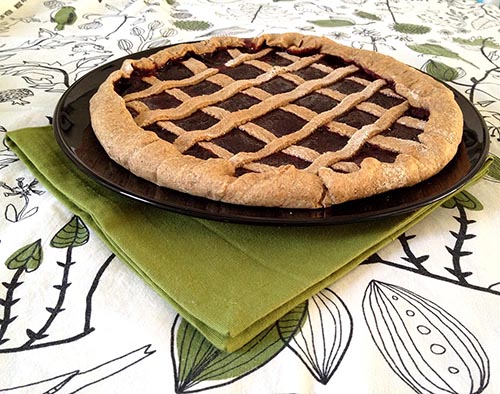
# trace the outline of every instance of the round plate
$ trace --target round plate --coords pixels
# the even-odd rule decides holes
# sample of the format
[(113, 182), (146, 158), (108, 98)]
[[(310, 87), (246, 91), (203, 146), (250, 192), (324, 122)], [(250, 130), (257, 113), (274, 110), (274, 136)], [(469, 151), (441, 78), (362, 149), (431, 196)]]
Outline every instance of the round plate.
[[(99, 183), (119, 193), (146, 203), (180, 213), (211, 219), (233, 222), (284, 225), (301, 225), (344, 224), (402, 214), (410, 212), (448, 196), (468, 182), (481, 167), (487, 157), (489, 142), (487, 128), (481, 116), (474, 106), (462, 95), (450, 87), (464, 115), (464, 135), (455, 157), (441, 172), (431, 178), (412, 187), (399, 189), (360, 200), (351, 201), (323, 209), (292, 209), (253, 207), (223, 203), (189, 195), (158, 186), (134, 175), (110, 159), (99, 143), (90, 125), (89, 100), (109, 74), (120, 67), (125, 58), (120, 58), (97, 68), (74, 83), (62, 96), (55, 110), (53, 124), (57, 141), (68, 157), (82, 170)], [(147, 56), (160, 49), (151, 49), (126, 58), (137, 58)]]

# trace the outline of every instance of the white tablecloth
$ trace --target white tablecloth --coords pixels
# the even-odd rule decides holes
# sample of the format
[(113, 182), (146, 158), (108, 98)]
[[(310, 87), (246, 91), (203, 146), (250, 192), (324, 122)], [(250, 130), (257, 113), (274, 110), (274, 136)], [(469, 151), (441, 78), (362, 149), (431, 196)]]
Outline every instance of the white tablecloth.
[[(237, 353), (229, 355), (178, 334), (182, 323), (176, 312), (113, 255), (90, 229), (87, 241), (74, 249), (54, 246), (75, 218), (53, 198), (5, 145), (0, 145), (0, 263), (0, 349), (0, 393), (159, 393), (182, 392), (240, 393), (500, 393), (500, 255), (498, 231), (500, 220), (500, 174), (498, 157), (489, 175), (442, 207), (345, 277), (309, 300), (307, 319), (291, 341), (271, 348), (257, 345), (250, 356)], [(467, 0), (406, 1), (198, 0), (92, 0), (2, 0), (0, 7), (0, 132), (49, 123), (61, 94), (78, 78), (112, 59), (149, 48), (218, 35), (254, 36), (262, 33), (294, 31), (325, 36), (354, 47), (383, 52), (442, 79), (461, 92), (479, 109), (489, 129), (491, 154), (500, 155), (500, 10)]]

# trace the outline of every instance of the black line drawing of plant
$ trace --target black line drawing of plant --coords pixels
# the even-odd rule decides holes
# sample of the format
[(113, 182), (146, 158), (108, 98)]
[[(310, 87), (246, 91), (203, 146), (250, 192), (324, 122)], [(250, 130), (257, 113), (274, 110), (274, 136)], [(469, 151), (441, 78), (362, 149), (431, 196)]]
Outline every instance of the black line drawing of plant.
[(430, 42), (419, 44), (407, 44), (407, 47), (414, 51), (424, 55), (437, 56), (460, 60), (467, 63), (473, 67), (478, 68), (479, 67), (475, 64), (462, 57), (456, 52), (449, 49), (441, 45)]
[(365, 291), (362, 306), (365, 320), (376, 346), (392, 370), (409, 386), (416, 392), (433, 394), (444, 393), (456, 394), (461, 393), (482, 393), (489, 383), (490, 374), (489, 359), (477, 338), (459, 321), (440, 306), (417, 294), (399, 286), (372, 280)]
[[(472, 39), (465, 39), (455, 38), (454, 41), (462, 45), (469, 46), (473, 48), (478, 48), (483, 58), (490, 64), (489, 68), (483, 67), (484, 73), (478, 77), (474, 76), (470, 77), (470, 83), (460, 82), (459, 79), (465, 76), (462, 69), (455, 78), (445, 80), (463, 88), (469, 99), (472, 103), (476, 103), (476, 96), (478, 92), (489, 97), (491, 101), (482, 101), (477, 103), (482, 107), (491, 104), (500, 99), (500, 97), (495, 96), (491, 93), (493, 89), (486, 91), (481, 89), (481, 85), (485, 83), (490, 77), (496, 74), (500, 74), (500, 64), (497, 63), (500, 57), (497, 52), (500, 47), (492, 37), (481, 37)], [(410, 46), (408, 47), (419, 52), (434, 55), (457, 59), (466, 60), (461, 58), (455, 53), (445, 48), (429, 44), (420, 45)], [(448, 66), (449, 71), (454, 69)], [(434, 75), (439, 78), (441, 75)]]
[[(101, 14), (95, 13), (88, 13), (83, 15), (82, 18), (90, 21), (86, 22), (77, 26), (81, 29), (86, 30), (98, 29), (106, 25), (112, 26), (112, 30), (107, 33), (103, 38), (108, 39), (117, 32), (127, 23), (130, 18), (137, 18), (132, 15), (123, 13), (124, 10), (121, 10), (110, 4), (108, 2), (105, 6), (108, 11), (112, 11), (112, 13)], [(113, 23), (116, 18), (119, 23)]]
[[(498, 85), (498, 83), (492, 79), (500, 77), (500, 56), (498, 53), (500, 46), (492, 37), (483, 37), (461, 38), (457, 37), (452, 40), (458, 44), (472, 48), (478, 48), (483, 58), (486, 59), (490, 66), (483, 68), (484, 72), (481, 76), (473, 76), (469, 77), (469, 83), (462, 80), (467, 75), (464, 70), (459, 67), (455, 68), (443, 63), (431, 59), (425, 63), (422, 67), (424, 71), (439, 79), (450, 83), (460, 87), (468, 97), (469, 100), (477, 106), (483, 116), (487, 126), (490, 136), (500, 142), (500, 113), (490, 107), (500, 101), (500, 95), (496, 94), (500, 90), (491, 88), (485, 90), (484, 86), (493, 84)], [(434, 48), (434, 54), (451, 58), (457, 58), (456, 54), (443, 48)]]
[[(340, 297), (330, 289), (326, 288), (319, 293), (311, 297), (308, 301), (306, 320), (293, 337), (286, 344), (303, 363), (315, 379), (322, 384), (327, 385), (343, 359), (351, 341), (353, 333), (353, 319), (347, 307)], [(284, 322), (283, 321), (277, 324), (279, 328)]]
[[(71, 267), (76, 263), (72, 258), (73, 249), (84, 245), (88, 242), (89, 236), (88, 229), (78, 216), (73, 216), (54, 236), (49, 243), (52, 248), (66, 249), (66, 258), (64, 262), (56, 262), (63, 270), (61, 283), (53, 286), (59, 293), (55, 305), (45, 308), (49, 315), (41, 327), (34, 329), (27, 328), (26, 332), (27, 338), (22, 344), (11, 347), (2, 346), (6, 341), (0, 344), (0, 353), (12, 353), (57, 345), (72, 342), (88, 335), (96, 329), (91, 326), (92, 306), (92, 298), (100, 280), (105, 271), (116, 255), (111, 254), (100, 267), (87, 293), (86, 298), (84, 317), (84, 323), (82, 331), (64, 338), (47, 340), (49, 336), (49, 329), (55, 320), (62, 313), (67, 290), (70, 285), (69, 274)], [(43, 256), (40, 239), (21, 248), (8, 258), (6, 262), (8, 268), (17, 270), (11, 282), (4, 286), (8, 289), (5, 299), (0, 302), (4, 310), (4, 317), (2, 324), (2, 338), (7, 332), (8, 326), (12, 319), (12, 307), (18, 300), (14, 298), (14, 291), (20, 284), (19, 280), (21, 275), (26, 272), (32, 272), (40, 266)]]
[[(87, 56), (93, 49), (84, 43), (77, 43), (71, 48), (72, 54), (80, 53), (84, 54), (82, 58), (73, 60), (67, 63), (63, 64), (57, 61), (52, 63), (33, 61), (23, 61), (19, 63), (0, 65), (0, 75), (20, 76), (28, 86), (33, 89), (37, 89), (52, 93), (62, 93), (67, 90), (73, 81), (83, 74), (107, 61), (112, 56), (110, 52), (106, 50), (101, 46), (92, 45), (92, 48), (100, 54), (93, 56)], [(12, 92), (10, 96), (15, 94), (19, 95), (19, 92)], [(14, 97), (18, 105), (20, 103), (18, 98)], [(15, 91), (29, 89), (11, 89)]]
[[(2, 136), (2, 144), (4, 148), (0, 150), (0, 170), (1, 170), (7, 167), (11, 164), (18, 161), (19, 160), (16, 155), (12, 152), (6, 144), (5, 140), (5, 136)], [(0, 125), (0, 133), (6, 133), (6, 130), (7, 131), (5, 127)]]
[(164, 23), (156, 19), (148, 24), (147, 30), (139, 26), (132, 27), (130, 36), (139, 38), (139, 43), (136, 47), (131, 39), (123, 38), (118, 40), (118, 48), (130, 54), (148, 49), (164, 46), (170, 44), (170, 37), (176, 34), (176, 30), (172, 28), (162, 29)]
[(500, 112), (498, 112), (487, 110), (481, 110), (481, 112), (488, 128), (489, 133), (492, 138), (496, 139), (496, 141), (500, 142)]
[(427, 26), (423, 25), (419, 25), (408, 23), (402, 23), (398, 22), (392, 9), (390, 4), (390, 0), (386, 0), (385, 3), (391, 17), (394, 23), (392, 27), (396, 32), (407, 34), (424, 34), (430, 32), (431, 28)]
[(28, 97), (34, 96), (34, 92), (29, 89), (23, 88), (16, 88), (14, 89), (9, 89), (0, 91), (0, 103), (9, 103), (12, 105), (18, 105), (23, 106), (31, 102), (25, 99)]
[(492, 182), (499, 183), (500, 183), (500, 157), (492, 153), (490, 153), (490, 157), (494, 158), (493, 159), (491, 164), (489, 168), (488, 167), (488, 172), (485, 176), (484, 179)]
[(77, 262), (72, 261), (72, 254), (73, 248), (82, 246), (88, 242), (89, 238), (89, 234), (87, 229), (83, 223), (75, 216), (52, 238), (50, 245), (55, 248), (66, 249), (66, 260), (63, 262), (58, 261), (57, 264), (63, 268), (63, 273), (61, 283), (53, 286), (60, 293), (54, 307), (46, 307), (49, 316), (43, 326), (35, 331), (28, 328), (26, 332), (29, 338), (21, 347), (21, 351), (27, 349), (33, 346), (36, 341), (46, 338), (48, 336), (47, 332), (51, 325), (60, 313), (64, 311), (63, 305), (68, 287), (72, 284), (69, 281), (69, 275), (70, 267)]
[(6, 183), (0, 180), (0, 187), (8, 191), (4, 192), (4, 197), (18, 197), (23, 200), (23, 204), (19, 211), (14, 204), (10, 203), (6, 207), (4, 215), (9, 222), (16, 223), (32, 216), (37, 213), (39, 207), (28, 208), (32, 195), (34, 194), (40, 196), (46, 192), (37, 188), (38, 182), (35, 178), (29, 183), (24, 183), (25, 177), (20, 177), (16, 179), (17, 183), (15, 186), (10, 186)]
[(171, 354), (174, 368), (175, 388), (176, 393), (189, 393), (198, 392), (228, 385), (260, 369), (284, 349), (288, 348), (297, 356), (317, 381), (326, 386), (343, 359), (352, 338), (353, 319), (344, 302), (330, 288), (324, 290), (298, 306), (241, 348), (229, 354), (216, 348), (193, 327), (178, 315), (175, 320), (171, 330)]
[(148, 344), (95, 366), (86, 370), (76, 370), (38, 381), (7, 388), (0, 388), (0, 393), (5, 392), (17, 394), (25, 393), (27, 389), (36, 390), (40, 393), (53, 394), (53, 393), (66, 394), (75, 393), (83, 389), (98, 383), (115, 375), (120, 373), (154, 354), (157, 350), (152, 350), (150, 344)]
[(14, 53), (22, 52), (28, 50), (44, 50), (62, 47), (73, 44), (87, 38), (81, 37), (68, 37), (56, 32), (53, 32), (47, 29), (41, 28), (38, 33), (38, 37), (34, 39), (28, 40), (14, 47), (0, 48), (0, 53), (10, 55)]
[[(479, 89), (479, 85), (488, 79), (489, 76), (495, 73), (500, 73), (500, 64), (497, 64), (499, 57), (496, 49), (487, 51), (488, 46), (488, 42), (492, 38), (484, 38), (481, 43), (480, 51), (483, 56), (490, 64), (490, 68), (486, 69), (481, 77), (477, 78), (475, 77), (471, 77), (471, 83), (470, 88), (466, 91), (469, 95), (469, 100), (474, 103), (476, 90), (482, 93), (487, 93), (484, 91)], [(498, 97), (494, 97), (492, 98), (498, 100)], [(460, 85), (463, 86), (468, 86), (466, 85)]]
[(456, 277), (459, 284), (463, 285), (468, 283), (466, 278), (473, 274), (470, 272), (463, 272), (461, 265), (461, 258), (472, 254), (472, 252), (463, 250), (464, 242), (477, 236), (476, 235), (468, 232), (469, 226), (475, 222), (475, 220), (468, 219), (466, 210), (482, 210), (483, 208), (482, 204), (467, 191), (464, 191), (459, 194), (446, 201), (441, 206), (448, 209), (452, 209), (456, 208), (458, 210), (459, 216), (454, 216), (454, 218), (459, 224), (459, 228), (458, 232), (450, 231), (451, 235), (456, 239), (455, 243), (453, 247), (446, 246), (447, 251), (451, 254), (453, 267), (452, 268), (446, 267), (445, 268), (449, 273)]
[(427, 261), (430, 256), (429, 255), (415, 256), (410, 247), (409, 241), (415, 237), (415, 235), (408, 235), (405, 233), (398, 237), (402, 247), (406, 255), (402, 257), (402, 259), (414, 265), (418, 273), (425, 274), (423, 275), (429, 274), (427, 270), (424, 266), (424, 262)]
[[(404, 264), (383, 259), (377, 252), (365, 260), (362, 264), (370, 264), (381, 263), (396, 268), (423, 275), (430, 278), (454, 284), (471, 289), (496, 295), (500, 295), (500, 289), (496, 289), (500, 282), (498, 279), (493, 283), (487, 285), (472, 283), (473, 272), (462, 270), (462, 258), (470, 255), (472, 253), (463, 249), (466, 242), (476, 236), (470, 232), (470, 226), (476, 222), (467, 216), (467, 211), (483, 210), (483, 206), (470, 192), (462, 191), (442, 204), (443, 209), (458, 210), (458, 216), (452, 216), (459, 224), (457, 231), (450, 230), (450, 233), (455, 240), (452, 246), (445, 245), (446, 249), (451, 256), (452, 267), (434, 266), (432, 272), (430, 268), (424, 266), (424, 263), (432, 256), (426, 255), (416, 257), (412, 250), (410, 241), (416, 237), (413, 235), (402, 234), (398, 239), (406, 255), (401, 258), (409, 264)], [(451, 276), (446, 276), (436, 272), (436, 268), (444, 268)]]
[[(480, 11), (475, 13), (476, 18), (471, 23), (472, 27), (477, 30), (481, 30), (493, 27), (493, 29), (497, 27), (500, 20), (498, 13), (495, 13), (494, 9), (490, 9), (490, 6), (486, 4), (482, 4), (479, 8)], [(487, 15), (487, 18), (483, 17)]]
[(41, 246), (41, 239), (40, 239), (22, 247), (9, 256), (5, 262), (8, 269), (15, 271), (9, 282), (2, 282), (2, 284), (7, 290), (4, 298), (0, 300), (0, 305), (3, 309), (3, 315), (0, 321), (0, 346), (9, 341), (5, 336), (9, 325), (18, 317), (12, 315), (12, 307), (20, 300), (14, 297), (14, 291), (23, 283), (19, 280), (24, 273), (29, 273), (37, 270), (41, 263), (43, 258), (43, 252)]
[(37, 89), (42, 89), (47, 92), (63, 93), (70, 85), (70, 78), (68, 73), (59, 62), (47, 63), (28, 61), (24, 61), (20, 63), (0, 65), (0, 75), (5, 75), (20, 76), (27, 83), (30, 88)]
[[(0, 48), (0, 58), (3, 62), (0, 66), (0, 75), (20, 76), (30, 88), (44, 90), (45, 92), (62, 93), (81, 75), (102, 64), (113, 56), (111, 51), (105, 49), (103, 45), (99, 45), (95, 43), (99, 36), (66, 36), (44, 29), (40, 29), (38, 39), (28, 40), (13, 48)], [(75, 57), (68, 62), (55, 61), (49, 62), (23, 60), (8, 64), (4, 61), (20, 51), (48, 51), (65, 48)]]
[[(489, 107), (500, 101), (500, 95), (492, 93), (500, 91), (499, 89), (484, 89), (485, 84), (493, 84), (498, 85), (498, 82), (487, 82), (496, 77), (500, 77), (500, 67), (498, 50), (500, 50), (500, 45), (492, 37), (476, 37), (474, 38), (454, 38), (453, 41), (461, 45), (479, 49), (482, 56), (490, 64), (490, 68), (484, 68), (484, 74), (478, 77), (474, 76), (469, 77), (470, 83), (463, 80), (468, 74), (460, 67), (452, 67), (442, 62), (430, 59), (422, 66), (422, 70), (436, 78), (455, 85), (459, 87), (467, 95), (469, 100), (476, 105), (484, 119), (490, 136), (500, 142), (500, 113)], [(424, 53), (451, 58), (459, 59), (457, 54), (443, 47), (423, 44), (425, 45), (411, 47), (411, 49)], [(479, 93), (484, 97), (478, 98)]]
[[(103, 274), (115, 256), (111, 254), (99, 268), (86, 295), (83, 330), (77, 334), (68, 336), (64, 338), (45, 341), (49, 336), (49, 330), (54, 322), (64, 310), (64, 303), (67, 291), (70, 285), (69, 276), (71, 267), (76, 263), (72, 257), (74, 248), (84, 246), (89, 241), (89, 233), (87, 227), (77, 216), (73, 216), (53, 237), (50, 242), (51, 247), (59, 249), (66, 249), (66, 260), (56, 262), (63, 270), (61, 282), (53, 286), (59, 293), (55, 305), (45, 308), (49, 315), (43, 325), (37, 329), (26, 329), (27, 340), (20, 345), (8, 347), (9, 339), (6, 335), (10, 325), (18, 317), (13, 314), (13, 307), (20, 299), (15, 297), (15, 290), (24, 283), (21, 280), (22, 276), (35, 271), (39, 268), (43, 260), (43, 250), (39, 239), (22, 247), (13, 253), (5, 262), (8, 269), (14, 271), (10, 280), (1, 283), (7, 289), (4, 298), (0, 298), (0, 307), (4, 310), (0, 318), (0, 355), (65, 344), (70, 343), (86, 336), (96, 330), (91, 326), (92, 306), (92, 299)], [(86, 370), (75, 370), (38, 381), (11, 387), (0, 387), (0, 392), (23, 393), (29, 388), (46, 393), (74, 393), (82, 389), (98, 383), (123, 371), (154, 354), (156, 351), (151, 349), (151, 345), (146, 345), (106, 361)]]
[[(364, 49), (367, 44), (370, 50), (377, 52), (380, 46), (384, 46), (392, 50), (396, 50), (395, 47), (387, 43), (386, 38), (381, 32), (374, 29), (361, 28), (357, 28), (352, 31), (357, 34), (356, 35), (358, 39), (357, 41), (353, 41), (352, 45), (357, 48)], [(363, 41), (362, 37), (366, 37), (368, 42)]]
[(198, 392), (228, 385), (250, 374), (264, 366), (282, 351), (304, 321), (308, 302), (304, 302), (296, 307), (277, 322), (262, 332), (241, 348), (231, 353), (225, 352), (217, 348), (193, 327), (177, 314), (171, 329), (171, 354), (174, 371), (175, 393), (189, 393)]

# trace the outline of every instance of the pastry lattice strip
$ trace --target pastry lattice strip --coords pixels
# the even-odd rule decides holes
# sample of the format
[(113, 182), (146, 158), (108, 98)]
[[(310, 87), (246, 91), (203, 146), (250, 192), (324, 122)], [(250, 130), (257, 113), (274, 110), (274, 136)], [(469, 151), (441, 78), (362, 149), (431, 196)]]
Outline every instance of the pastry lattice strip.
[[(368, 139), (387, 128), (396, 120), (400, 118), (408, 108), (407, 103), (399, 106), (394, 110), (385, 111), (387, 115), (379, 113), (380, 117), (375, 123), (352, 133), (350, 142), (340, 152), (329, 152), (322, 155), (308, 148), (299, 146), (295, 144), (315, 131), (319, 125), (327, 124), (358, 105), (369, 105), (365, 101), (385, 85), (385, 80), (376, 80), (368, 85), (361, 93), (341, 98), (338, 91), (336, 97), (341, 99), (339, 104), (331, 110), (312, 117), (305, 116), (311, 123), (298, 131), (279, 138), (274, 137), (273, 133), (267, 132), (267, 138), (258, 137), (268, 144), (257, 152), (242, 152), (232, 156), (231, 152), (206, 141), (223, 135), (238, 126), (247, 132), (252, 127), (241, 127), (245, 125), (251, 125), (252, 120), (266, 114), (269, 110), (256, 112), (254, 106), (249, 112), (255, 113), (241, 126), (233, 119), (219, 115), (214, 117), (225, 123), (225, 128), (221, 129), (220, 124), (210, 130), (199, 130), (185, 133), (178, 129), (175, 133), (179, 136), (175, 143), (179, 146), (181, 151), (185, 151), (197, 143), (208, 148), (220, 157), (228, 158), (238, 167), (249, 165), (253, 162), (280, 151), (289, 152), (314, 163), (309, 168), (314, 171), (321, 163), (331, 165), (348, 158)], [(165, 115), (169, 118), (182, 118), (200, 109), (206, 113), (213, 113), (214, 107), (210, 106), (227, 99), (236, 93), (258, 89), (268, 95), (270, 94), (256, 87), (277, 75), (307, 87), (305, 95), (298, 87), (294, 89), (292, 94), (282, 94), (286, 100), (278, 100), (278, 106), (295, 106), (291, 102), (312, 92), (318, 91), (324, 94), (328, 91), (326, 87), (357, 71), (355, 65), (333, 70), (325, 77), (318, 80), (304, 81), (292, 72), (312, 64), (319, 59), (319, 55), (300, 58), (286, 67), (273, 68), (257, 59), (268, 53), (268, 49), (256, 54), (236, 54), (232, 63), (236, 65), (246, 62), (257, 68), (264, 68), (264, 72), (253, 80), (239, 81), (233, 80), (218, 92), (207, 97), (199, 96), (191, 98), (183, 97), (182, 103), (179, 107), (172, 109), (151, 111), (146, 105), (135, 100), (141, 96), (145, 97), (178, 87), (188, 86), (194, 81), (215, 80), (222, 75), (203, 65), (194, 65), (199, 68), (193, 77), (178, 81), (154, 81), (154, 77), (149, 77), (149, 82), (154, 84), (144, 91), (125, 96), (129, 106), (133, 107), (139, 114), (136, 118), (139, 124), (150, 124), (162, 119)], [(160, 125), (172, 130), (171, 122), (161, 121)], [(157, 118), (151, 119), (151, 113), (162, 114)], [(263, 101), (272, 101), (273, 97), (267, 97)], [(259, 109), (265, 107), (267, 102), (260, 105)], [(315, 113), (307, 108), (302, 108), (307, 111)], [(313, 66), (327, 67), (317, 64)], [(277, 106), (271, 106), (271, 110)]]

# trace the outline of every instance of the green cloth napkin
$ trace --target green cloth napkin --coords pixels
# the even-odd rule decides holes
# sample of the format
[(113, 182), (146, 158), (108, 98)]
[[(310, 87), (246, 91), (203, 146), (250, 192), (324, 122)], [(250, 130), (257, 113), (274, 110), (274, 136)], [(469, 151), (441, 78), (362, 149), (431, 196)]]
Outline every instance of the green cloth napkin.
[(7, 132), (7, 141), (10, 147), (49, 191), (94, 230), (117, 256), (127, 264), (176, 309), (180, 315), (199, 330), (209, 341), (222, 350), (231, 351), (238, 349), (293, 308), (353, 269), (366, 258), (396, 238), (439, 205), (435, 203), (410, 214), (357, 224), (308, 227), (287, 227), (234, 224), (200, 219), (170, 212), (124, 197), (101, 186), (82, 173), (61, 151), (49, 126)]

